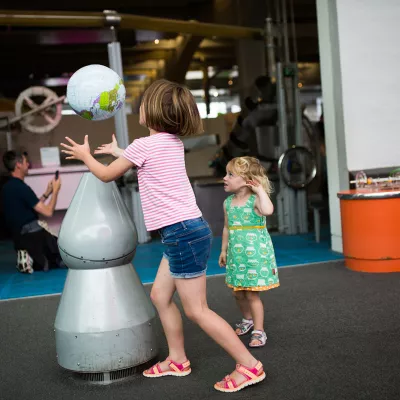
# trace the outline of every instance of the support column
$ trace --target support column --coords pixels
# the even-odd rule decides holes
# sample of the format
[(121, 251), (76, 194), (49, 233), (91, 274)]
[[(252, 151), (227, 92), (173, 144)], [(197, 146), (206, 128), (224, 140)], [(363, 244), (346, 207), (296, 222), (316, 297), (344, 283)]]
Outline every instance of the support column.
[[(127, 119), (125, 104), (120, 111), (114, 116), (117, 141), (120, 148), (125, 149), (129, 146), (129, 137)], [(114, 70), (120, 77), (123, 81), (124, 76), (123, 71), (121, 48), (120, 43), (116, 39), (115, 27), (111, 26), (114, 36), (114, 41), (107, 45), (110, 68)], [(132, 200), (132, 195), (130, 189), (124, 185), (120, 189), (123, 200), (132, 217), (133, 217)]]
[(343, 253), (340, 208), (339, 200), (336, 193), (349, 188), (349, 178), (347, 165), (344, 121), (341, 66), (340, 57), (339, 39), (336, 0), (317, 0), (317, 9), (319, 44), (322, 88), (323, 92), (325, 133), (327, 160), (329, 199), (330, 224), (332, 244), (332, 250)]

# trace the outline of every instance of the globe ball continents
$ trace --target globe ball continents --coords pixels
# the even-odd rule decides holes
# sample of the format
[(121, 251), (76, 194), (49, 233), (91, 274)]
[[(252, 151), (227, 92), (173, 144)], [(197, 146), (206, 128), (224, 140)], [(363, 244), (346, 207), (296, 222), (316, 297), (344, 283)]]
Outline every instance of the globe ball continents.
[(113, 117), (124, 105), (126, 91), (122, 80), (116, 72), (106, 66), (94, 64), (86, 66), (80, 69), (73, 74), (69, 80), (67, 87), (67, 99), (72, 109), (79, 115), (87, 120), (98, 121), (107, 119)]

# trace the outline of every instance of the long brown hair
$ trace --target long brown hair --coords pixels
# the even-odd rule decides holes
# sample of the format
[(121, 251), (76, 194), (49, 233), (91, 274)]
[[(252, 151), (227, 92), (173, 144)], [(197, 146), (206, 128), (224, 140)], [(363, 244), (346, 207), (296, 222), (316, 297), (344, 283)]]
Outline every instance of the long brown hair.
[(142, 108), (144, 113), (145, 123), (147, 127), (158, 132), (166, 132), (183, 136), (192, 136), (203, 132), (203, 127), (199, 112), (194, 98), (189, 89), (183, 85), (163, 79), (154, 82), (148, 87), (143, 96), (142, 103)]

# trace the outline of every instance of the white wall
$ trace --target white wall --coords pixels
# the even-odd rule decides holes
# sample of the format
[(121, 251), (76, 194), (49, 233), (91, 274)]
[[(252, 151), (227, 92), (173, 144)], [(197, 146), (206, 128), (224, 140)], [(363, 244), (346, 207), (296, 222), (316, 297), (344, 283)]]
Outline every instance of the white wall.
[(342, 91), (347, 162), (348, 170), (354, 171), (379, 168), (392, 167), (400, 165), (400, 0), (336, 0), (342, 86)]

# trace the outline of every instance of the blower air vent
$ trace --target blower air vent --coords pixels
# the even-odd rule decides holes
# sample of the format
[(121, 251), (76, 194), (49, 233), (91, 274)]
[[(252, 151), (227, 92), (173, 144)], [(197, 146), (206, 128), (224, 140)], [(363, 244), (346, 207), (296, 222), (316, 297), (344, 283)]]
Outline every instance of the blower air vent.
[(108, 385), (115, 382), (120, 382), (131, 377), (142, 373), (146, 369), (150, 368), (154, 364), (153, 360), (146, 363), (125, 369), (118, 370), (106, 372), (84, 373), (73, 373), (74, 377), (79, 380), (88, 382), (92, 384), (104, 385)]

